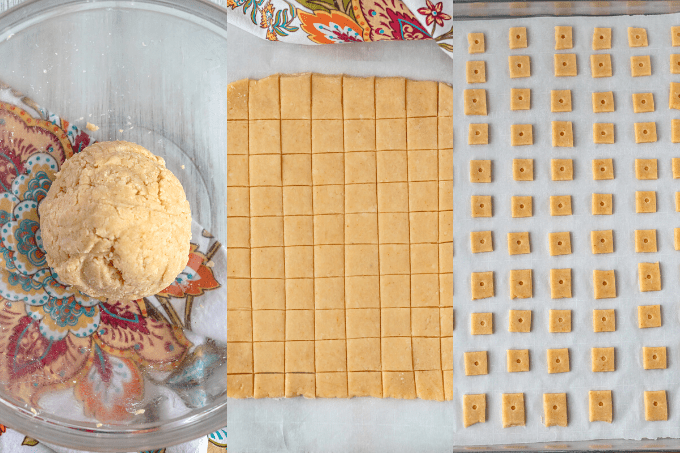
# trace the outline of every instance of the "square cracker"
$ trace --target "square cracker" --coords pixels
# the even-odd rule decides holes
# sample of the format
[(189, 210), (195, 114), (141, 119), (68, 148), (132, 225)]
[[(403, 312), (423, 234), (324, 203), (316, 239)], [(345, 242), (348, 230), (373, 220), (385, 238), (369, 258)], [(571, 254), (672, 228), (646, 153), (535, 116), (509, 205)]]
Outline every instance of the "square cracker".
[(680, 46), (680, 26), (672, 26), (671, 29), (671, 46), (676, 47)]
[(508, 57), (509, 75), (511, 79), (518, 78), (523, 78), (530, 77), (531, 73), (531, 61), (530, 56), (524, 55), (512, 55)]
[(473, 218), (480, 217), (492, 217), (492, 200), (491, 196), (471, 196), (471, 215)]
[(554, 54), (554, 73), (555, 77), (570, 77), (577, 76), (577, 67), (576, 54)]
[(613, 332), (616, 330), (615, 311), (614, 309), (604, 309), (602, 310), (593, 310), (593, 330), (595, 333), (608, 332)]
[(513, 179), (516, 181), (533, 181), (534, 177), (533, 172), (534, 165), (533, 159), (513, 159)]
[(466, 61), (466, 80), (468, 84), (477, 83), (486, 83), (486, 65), (485, 61)]
[(652, 143), (657, 141), (656, 122), (647, 122), (645, 123), (634, 123), (635, 139), (636, 143)]
[(597, 194), (593, 193), (592, 196), (592, 215), (612, 215), (613, 211), (613, 203), (612, 194)]
[(506, 362), (507, 372), (511, 373), (514, 372), (525, 372), (530, 371), (530, 366), (529, 349), (524, 349), (518, 350), (508, 349), (506, 352)]
[(511, 127), (511, 146), (533, 145), (533, 128), (531, 124), (512, 124)]
[(658, 369), (667, 369), (667, 352), (666, 347), (642, 347), (642, 355), (643, 367), (645, 370)]
[(613, 253), (614, 249), (613, 230), (601, 230), (599, 231), (591, 231), (591, 248), (593, 254), (604, 254)]
[(484, 375), (488, 374), (488, 364), (487, 351), (478, 351), (476, 352), (468, 352), (464, 353), (464, 360), (465, 374), (468, 376), (480, 375)]
[(589, 422), (600, 421), (611, 423), (613, 418), (612, 416), (613, 412), (612, 407), (612, 394), (611, 390), (603, 390), (599, 391), (589, 391)]
[(572, 105), (571, 90), (551, 90), (551, 112), (572, 112)]
[(570, 232), (556, 232), (554, 233), (549, 233), (549, 251), (551, 256), (567, 255), (572, 253), (571, 248), (571, 237)]
[(492, 235), (490, 231), (480, 231), (476, 232), (470, 232), (470, 241), (471, 249), (472, 253), (476, 253), (489, 252), (493, 251)]
[(680, 249), (680, 228), (674, 228), (674, 247), (676, 251), (679, 251)]
[(652, 72), (650, 57), (649, 55), (644, 56), (630, 56), (631, 76), (634, 77), (651, 76)]
[(472, 313), (470, 320), (470, 331), (472, 335), (488, 335), (493, 334), (493, 313)]
[(593, 54), (590, 56), (591, 70), (591, 74), (593, 78), (612, 77), (612, 69), (611, 56), (608, 54)]
[(468, 145), (485, 145), (489, 143), (488, 123), (482, 123), (480, 124), (469, 124), (468, 141)]
[(593, 270), (593, 277), (594, 297), (595, 299), (614, 298), (616, 297), (615, 270)]
[(531, 310), (509, 310), (509, 318), (508, 331), (516, 333), (529, 333), (531, 330), (531, 322), (532, 314)]
[(518, 426), (525, 426), (526, 422), (525, 414), (524, 395), (523, 393), (516, 393), (512, 394), (502, 394), (502, 424), (503, 428)]
[(468, 43), (468, 54), (485, 53), (485, 40), (484, 33), (468, 33), (467, 37)]
[(660, 291), (661, 289), (661, 278), (659, 262), (654, 263), (638, 263), (639, 287), (641, 292)]
[(680, 82), (670, 82), (669, 103), (669, 109), (680, 109)]
[(660, 305), (656, 305), (638, 306), (638, 328), (650, 328), (661, 327), (662, 323)]
[(613, 159), (592, 159), (592, 171), (594, 180), (610, 180), (614, 179), (614, 174)]
[(635, 199), (636, 209), (636, 213), (654, 213), (657, 211), (656, 202), (656, 191), (636, 191)]
[(484, 423), (486, 420), (486, 394), (467, 394), (463, 396), (463, 423), (466, 428), (477, 423)]
[(632, 95), (633, 109), (634, 113), (643, 113), (652, 112), (655, 110), (653, 93), (633, 93)]
[(492, 297), (494, 296), (493, 270), (488, 272), (479, 272), (471, 274), (471, 280), (472, 300), (482, 299)]
[(530, 110), (531, 104), (531, 89), (527, 88), (512, 88), (511, 91), (510, 109), (513, 111), (522, 110)]
[(574, 139), (573, 135), (572, 122), (568, 121), (551, 121), (552, 133), (552, 147), (574, 147)]
[(550, 212), (551, 216), (563, 216), (572, 215), (572, 210), (571, 195), (565, 195), (561, 196), (550, 196)]
[(640, 28), (628, 27), (628, 39), (629, 47), (633, 48), (634, 47), (647, 47), (648, 45), (647, 32), (645, 28)]
[(599, 348), (591, 348), (591, 368), (592, 372), (611, 372), (615, 371), (615, 347), (605, 347)]
[(680, 74), (680, 55), (678, 54), (671, 54), (670, 57), (670, 73), (673, 74)]
[(510, 298), (513, 299), (517, 298), (522, 299), (533, 297), (532, 284), (532, 273), (531, 269), (527, 269), (523, 270), (511, 270), (509, 279), (510, 291)]
[(513, 233), (507, 233), (508, 251), (509, 255), (514, 255), (527, 254), (531, 252), (529, 234), (528, 232), (517, 232)]
[(512, 49), (526, 48), (528, 44), (527, 43), (527, 32), (526, 27), (511, 27), (509, 30), (509, 48)]
[[(680, 119), (671, 119), (671, 143), (680, 143)], [(678, 174), (674, 166), (673, 175), (674, 178), (678, 178)], [(677, 158), (673, 158), (674, 163)]]
[(664, 421), (668, 419), (668, 409), (666, 391), (663, 390), (659, 391), (644, 391), (645, 419), (647, 421)]
[(600, 50), (611, 49), (611, 38), (612, 40), (611, 32), (611, 28), (601, 28), (595, 27), (593, 33), (592, 50)]
[(652, 229), (648, 230), (635, 230), (635, 249), (636, 253), (648, 253), (657, 252), (657, 240), (656, 229)]
[(566, 393), (543, 393), (544, 422), (546, 427), (555, 426), (565, 427), (568, 425), (567, 404), (567, 400)]
[(572, 277), (570, 268), (563, 269), (550, 269), (550, 275), (551, 299), (572, 298), (571, 283)]
[(532, 204), (532, 196), (511, 196), (511, 214), (513, 218), (531, 217), (533, 215)]
[(635, 175), (638, 180), (654, 180), (658, 179), (657, 159), (635, 159)]
[(564, 348), (560, 349), (547, 349), (547, 366), (549, 374), (569, 372), (570, 370), (569, 356), (569, 352), (568, 348)]
[(573, 180), (573, 159), (551, 159), (551, 176), (553, 181), (566, 181)]
[(593, 123), (593, 143), (598, 144), (614, 144), (615, 140), (614, 129), (614, 123)]
[(564, 50), (573, 48), (572, 33), (572, 26), (555, 26), (555, 50)]
[(566, 333), (571, 332), (571, 310), (549, 310), (549, 319), (548, 328), (549, 332), (554, 333)]
[(613, 92), (609, 91), (610, 92), (592, 92), (592, 107), (594, 113), (606, 113), (615, 111), (615, 106), (614, 101)]

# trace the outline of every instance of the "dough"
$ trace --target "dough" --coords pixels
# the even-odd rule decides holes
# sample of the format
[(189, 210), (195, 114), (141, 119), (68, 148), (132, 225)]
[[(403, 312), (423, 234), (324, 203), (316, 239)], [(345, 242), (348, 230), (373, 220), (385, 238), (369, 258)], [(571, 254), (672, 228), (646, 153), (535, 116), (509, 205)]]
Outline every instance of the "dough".
[(136, 299), (155, 294), (170, 285), (187, 264), (191, 235), (191, 220), (190, 207), (180, 182), (165, 166), (165, 161), (137, 144), (119, 141), (95, 143), (64, 163), (40, 208), (41, 231), (48, 264), (58, 275), (61, 281), (92, 297), (127, 300)]

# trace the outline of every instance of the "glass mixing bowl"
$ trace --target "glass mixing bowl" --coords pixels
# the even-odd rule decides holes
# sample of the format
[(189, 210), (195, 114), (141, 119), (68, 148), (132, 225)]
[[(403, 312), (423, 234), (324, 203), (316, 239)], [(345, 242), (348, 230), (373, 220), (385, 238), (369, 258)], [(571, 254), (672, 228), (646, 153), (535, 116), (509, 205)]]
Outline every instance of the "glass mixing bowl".
[[(90, 135), (96, 140), (126, 140), (136, 142), (163, 157), (185, 187), (195, 221), (217, 238), (226, 238), (226, 162), (222, 156), (226, 153), (227, 15), (224, 9), (202, 0), (140, 0), (134, 1), (30, 0), (0, 15), (0, 80), (31, 98), (39, 105), (83, 128), (87, 121), (101, 128)], [(195, 304), (192, 323), (185, 317), (185, 335), (194, 345), (199, 344), (185, 370), (159, 371), (139, 363), (147, 394), (125, 421), (113, 422), (85, 416), (74, 398), (72, 388), (44, 396), (33, 406), (0, 389), (0, 422), (37, 439), (75, 449), (106, 451), (137, 451), (168, 446), (199, 437), (226, 426), (226, 356), (221, 352), (226, 340), (226, 313), (213, 313), (209, 316), (224, 316), (224, 328), (206, 332), (195, 327), (205, 316)]]

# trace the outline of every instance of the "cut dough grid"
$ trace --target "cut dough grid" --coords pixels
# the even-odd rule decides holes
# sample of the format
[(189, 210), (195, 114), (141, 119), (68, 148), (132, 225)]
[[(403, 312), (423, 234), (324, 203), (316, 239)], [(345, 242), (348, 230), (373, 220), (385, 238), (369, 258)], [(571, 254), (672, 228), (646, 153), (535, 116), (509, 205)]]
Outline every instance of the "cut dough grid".
[[(674, 427), (680, 419), (674, 356), (678, 344), (677, 323), (678, 262), (680, 211), (676, 165), (680, 90), (675, 43), (670, 27), (677, 16), (669, 16), (662, 27), (641, 26), (646, 21), (631, 17), (625, 27), (621, 18), (535, 19), (462, 23), (460, 33), (485, 45), (471, 53), (463, 42), (454, 52), (454, 68), (461, 83), (454, 91), (454, 120), (460, 132), (454, 136), (454, 278), (457, 327), (454, 333), (455, 432), (460, 445), (558, 440), (680, 435)], [(483, 68), (483, 79), (469, 74), (473, 68)]]
[(339, 397), (364, 396), (442, 400), (452, 398), (452, 336), (453, 332), (452, 283), (452, 93), (450, 85), (393, 78), (362, 78), (299, 73), (235, 82), (228, 89), (228, 301), (227, 387), (229, 397)]

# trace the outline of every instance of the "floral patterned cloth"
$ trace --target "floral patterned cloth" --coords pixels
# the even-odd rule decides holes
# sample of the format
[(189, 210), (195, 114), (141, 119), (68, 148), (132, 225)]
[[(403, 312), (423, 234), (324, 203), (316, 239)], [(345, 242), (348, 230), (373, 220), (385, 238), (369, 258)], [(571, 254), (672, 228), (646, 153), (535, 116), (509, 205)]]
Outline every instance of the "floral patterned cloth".
[[(0, 384), (20, 402), (38, 408), (55, 395), (66, 395), (79, 403), (71, 406), (83, 408), (78, 417), (100, 422), (126, 422), (144, 413), (145, 390), (148, 385), (162, 387), (175, 394), (186, 408), (202, 407), (209, 399), (200, 383), (203, 377), (218, 365), (225, 353), (216, 344), (185, 333), (191, 330), (191, 317), (194, 306), (203, 303), (206, 294), (221, 287), (215, 274), (227, 264), (219, 242), (194, 223), (192, 230), (192, 242), (186, 268), (169, 287), (154, 296), (130, 302), (93, 299), (62, 283), (47, 265), (41, 239), (39, 208), (63, 162), (93, 142), (88, 135), (65, 120), (44, 110), (29, 99), (0, 82)], [(0, 451), (14, 452), (29, 448), (42, 453), (67, 451), (24, 436), (0, 424)], [(190, 443), (170, 448), (166, 452), (206, 452), (209, 446), (224, 450), (226, 443), (226, 429)]]
[(300, 44), (331, 44), (388, 40), (435, 40), (443, 50), (452, 56), (453, 24), (453, 0), (336, 0), (227, 0), (229, 22), (266, 40), (290, 42)]

